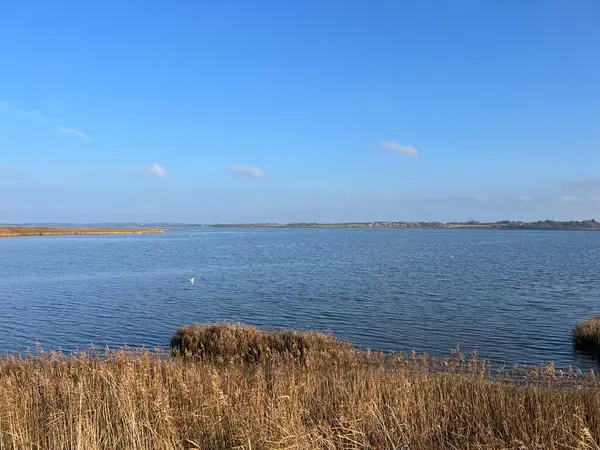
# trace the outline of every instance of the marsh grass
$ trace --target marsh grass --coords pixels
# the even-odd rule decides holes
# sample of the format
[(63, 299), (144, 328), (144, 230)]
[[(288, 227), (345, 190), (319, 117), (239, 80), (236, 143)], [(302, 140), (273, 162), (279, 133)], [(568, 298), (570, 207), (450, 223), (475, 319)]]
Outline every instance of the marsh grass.
[(245, 345), (242, 352), (229, 351), (228, 357), (173, 357), (160, 351), (90, 350), (67, 356), (52, 351), (0, 358), (0, 449), (177, 449), (192, 448), (213, 449), (549, 449), (600, 449), (600, 380), (593, 374), (563, 373), (550, 366), (518, 370), (519, 382), (511, 371), (493, 371), (487, 362), (457, 353), (444, 360), (416, 355), (386, 355), (376, 352), (345, 350), (332, 358), (325, 352), (307, 352), (302, 359), (292, 352), (274, 352), (249, 359)]
[(0, 226), (0, 237), (35, 236), (47, 236), (70, 235), (110, 235), (133, 234), (159, 234), (164, 232), (164, 229), (139, 228), (57, 228), (53, 227), (7, 226)]
[(600, 316), (599, 316), (581, 321), (573, 330), (572, 336), (575, 347), (580, 349), (598, 354), (600, 354)]
[(310, 355), (324, 357), (337, 357), (354, 353), (352, 345), (348, 342), (337, 339), (330, 334), (309, 331), (279, 330), (268, 332), (262, 331), (254, 327), (241, 324), (196, 324), (180, 328), (172, 335), (170, 343), (172, 353), (183, 356), (184, 355), (202, 358), (216, 358), (228, 360), (240, 358), (248, 362), (255, 362), (274, 356), (284, 356), (303, 361)]

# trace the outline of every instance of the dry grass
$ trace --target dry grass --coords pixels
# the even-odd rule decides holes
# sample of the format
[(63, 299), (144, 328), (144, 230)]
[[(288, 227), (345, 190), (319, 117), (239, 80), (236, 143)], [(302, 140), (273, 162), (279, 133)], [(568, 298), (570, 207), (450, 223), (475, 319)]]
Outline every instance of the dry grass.
[(0, 227), (0, 237), (33, 236), (77, 235), (103, 235), (126, 234), (157, 234), (165, 232), (161, 229), (141, 228), (64, 228), (42, 227), (19, 227), (14, 226), (10, 227)]
[(347, 342), (339, 340), (328, 334), (308, 331), (302, 332), (291, 330), (280, 330), (269, 332), (265, 332), (253, 327), (240, 324), (195, 324), (195, 325), (183, 327), (173, 334), (170, 343), (172, 352), (179, 355), (185, 355), (203, 358), (216, 358), (231, 360), (240, 358), (248, 362), (254, 362), (277, 355), (297, 358), (302, 361), (310, 354), (325, 357), (337, 357), (344, 354), (353, 353), (353, 347)]
[(576, 347), (581, 349), (600, 353), (600, 315), (593, 318), (584, 320), (578, 324), (573, 330), (573, 341)]
[(286, 351), (249, 359), (247, 351), (226, 357), (170, 357), (158, 351), (149, 352), (124, 350), (100, 352), (91, 350), (73, 356), (45, 353), (0, 359), (0, 449), (181, 449), (185, 448), (226, 449), (462, 449), (600, 449), (600, 380), (592, 374), (558, 373), (551, 367), (526, 370), (522, 382), (509, 381), (504, 373), (491, 373), (487, 363), (457, 354), (443, 361), (415, 355), (387, 357), (380, 353), (351, 351), (336, 352), (334, 359), (318, 351), (305, 353), (302, 360)]

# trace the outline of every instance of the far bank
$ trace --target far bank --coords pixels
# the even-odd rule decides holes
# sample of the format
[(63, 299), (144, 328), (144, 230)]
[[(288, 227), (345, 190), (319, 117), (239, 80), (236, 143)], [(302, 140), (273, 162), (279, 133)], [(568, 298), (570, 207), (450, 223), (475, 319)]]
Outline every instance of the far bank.
[(122, 235), (145, 234), (159, 234), (164, 233), (164, 229), (154, 228), (66, 228), (44, 227), (19, 227), (12, 226), (8, 227), (0, 227), (0, 237), (38, 236), (82, 235)]

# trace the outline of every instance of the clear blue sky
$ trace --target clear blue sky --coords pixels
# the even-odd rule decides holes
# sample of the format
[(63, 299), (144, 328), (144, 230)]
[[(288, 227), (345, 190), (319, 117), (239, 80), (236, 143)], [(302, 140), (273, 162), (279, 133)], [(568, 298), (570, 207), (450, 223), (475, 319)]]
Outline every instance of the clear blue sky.
[(0, 222), (43, 221), (190, 221), (194, 222), (400, 220), (580, 219), (600, 216), (600, 1), (594, 0), (560, 1), (363, 1), (351, 0), (255, 1), (52, 1), (5, 0), (0, 7)]

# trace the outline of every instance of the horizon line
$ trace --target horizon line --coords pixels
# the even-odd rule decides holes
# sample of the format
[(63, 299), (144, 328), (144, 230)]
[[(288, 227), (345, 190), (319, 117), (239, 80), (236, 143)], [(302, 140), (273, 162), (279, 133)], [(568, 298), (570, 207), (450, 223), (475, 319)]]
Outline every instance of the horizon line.
[(142, 226), (157, 225), (214, 226), (216, 225), (220, 226), (263, 225), (318, 225), (371, 224), (449, 224), (479, 224), (483, 225), (488, 224), (519, 223), (523, 224), (551, 222), (559, 223), (580, 222), (596, 222), (595, 218), (558, 220), (545, 218), (547, 219), (527, 220), (519, 220), (509, 219), (485, 221), (475, 220), (449, 220), (445, 221), (435, 220), (374, 220), (352, 221), (300, 221), (282, 222), (278, 221), (252, 222), (192, 222), (170, 221), (107, 221), (103, 222), (89, 221), (62, 221), (48, 222), (42, 221), (20, 222), (0, 222), (0, 226), (21, 226), (44, 225), (140, 225)]

